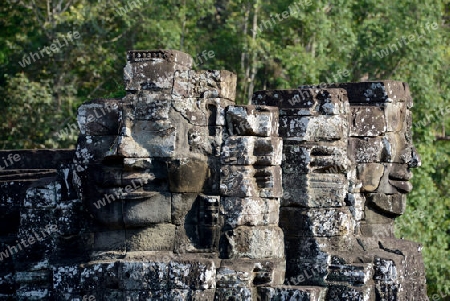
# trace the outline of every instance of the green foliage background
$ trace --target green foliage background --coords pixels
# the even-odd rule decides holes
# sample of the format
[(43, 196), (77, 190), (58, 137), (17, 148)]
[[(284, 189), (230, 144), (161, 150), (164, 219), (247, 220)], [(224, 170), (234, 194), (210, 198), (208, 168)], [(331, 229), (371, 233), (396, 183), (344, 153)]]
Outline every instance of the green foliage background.
[[(206, 49), (215, 51), (215, 57), (202, 65), (201, 69), (228, 69), (238, 74), (238, 102), (246, 103), (253, 91), (260, 89), (294, 88), (301, 84), (316, 84), (329, 81), (338, 70), (349, 69), (351, 76), (338, 81), (354, 81), (384, 79), (402, 80), (409, 83), (415, 101), (413, 126), (416, 146), (422, 157), (423, 166), (415, 171), (413, 182), (415, 188), (409, 196), (407, 211), (397, 222), (397, 235), (423, 243), (430, 297), (435, 292), (450, 293), (450, 258), (449, 254), (450, 230), (449, 208), (450, 204), (450, 142), (436, 139), (450, 130), (449, 45), (450, 0), (361, 0), (295, 1), (301, 10), (281, 21), (276, 17), (295, 2), (283, 0), (272, 1), (252, 0), (168, 0), (127, 1), (123, 0), (4, 0), (0, 12), (0, 107), (2, 108), (0, 142), (1, 149), (42, 148), (74, 148), (77, 132), (55, 135), (76, 120), (76, 109), (85, 100), (100, 97), (119, 97), (123, 95), (122, 73), (127, 49), (171, 48), (190, 53), (194, 58)], [(24, 55), (51, 45), (56, 38), (62, 39), (70, 31), (78, 31), (82, 37), (52, 56), (47, 55), (25, 67), (18, 65)], [(416, 40), (398, 48), (392, 45), (412, 35)], [(128, 13), (121, 15), (117, 9), (136, 5)], [(437, 30), (426, 30), (427, 23), (439, 25)], [(376, 54), (382, 50), (389, 50), (389, 54), (383, 57)]]

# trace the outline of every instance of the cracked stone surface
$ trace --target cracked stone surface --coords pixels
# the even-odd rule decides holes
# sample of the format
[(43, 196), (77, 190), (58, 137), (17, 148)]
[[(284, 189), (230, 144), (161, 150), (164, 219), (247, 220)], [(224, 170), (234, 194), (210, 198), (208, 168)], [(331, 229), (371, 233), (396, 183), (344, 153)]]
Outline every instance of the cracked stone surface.
[(300, 301), (427, 301), (425, 274), (420, 244), (394, 238), (394, 219), (405, 212), (413, 169), (422, 162), (412, 143), (412, 100), (407, 83), (388, 81), (334, 84), (325, 88), (301, 85), (299, 89), (260, 91), (254, 93), (251, 105), (235, 105), (236, 75), (226, 70), (191, 70), (193, 59), (188, 54), (173, 50), (134, 50), (128, 52), (124, 75), (126, 96), (121, 99), (93, 99), (80, 106), (77, 118), (79, 137), (75, 150), (31, 150), (1, 151), (0, 157), (17, 154), (22, 159), (11, 168), (0, 171), (0, 300), (165, 300), (226, 301), (231, 300)]

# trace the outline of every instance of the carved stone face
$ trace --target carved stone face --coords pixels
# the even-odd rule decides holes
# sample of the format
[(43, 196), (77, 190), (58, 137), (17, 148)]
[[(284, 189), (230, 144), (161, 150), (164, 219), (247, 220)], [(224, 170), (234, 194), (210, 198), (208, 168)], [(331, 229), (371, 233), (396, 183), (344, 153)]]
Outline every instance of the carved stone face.
[(365, 105), (357, 104), (352, 104), (350, 108), (348, 155), (355, 165), (354, 175), (360, 183), (360, 190), (368, 200), (367, 204), (378, 211), (390, 216), (403, 214), (406, 206), (406, 194), (410, 192), (412, 188), (410, 181), (412, 177), (411, 168), (418, 167), (421, 163), (420, 158), (413, 145), (411, 130), (411, 113), (409, 109), (408, 99), (402, 98), (376, 105), (372, 104)]
[(126, 240), (127, 250), (158, 251), (206, 251), (217, 246), (217, 222), (214, 214), (217, 210), (219, 194), (220, 150), (224, 125), (224, 108), (234, 100), (236, 77), (232, 73), (219, 71), (193, 71), (189, 69), (193, 59), (186, 54), (175, 51), (130, 51), (125, 69), (125, 81), (128, 94), (122, 99), (95, 100), (80, 107), (78, 117), (81, 133), (78, 142), (75, 160), (78, 178), (78, 191), (95, 223), (96, 244), (104, 239), (109, 241), (93, 249), (110, 251), (109, 237), (116, 236), (115, 243), (122, 245)]
[[(102, 100), (83, 105), (80, 109), (80, 116), (95, 114), (102, 106), (104, 111), (109, 110), (104, 106), (116, 107), (116, 110), (112, 109), (110, 114), (95, 119), (92, 124), (88, 123), (86, 117), (84, 126), (89, 134), (80, 138), (76, 151), (81, 163), (86, 163), (83, 172), (81, 190), (83, 198), (91, 214), (101, 223), (111, 228), (132, 227), (142, 227), (157, 223), (171, 223), (171, 193), (197, 193), (202, 192), (208, 169), (207, 157), (201, 153), (202, 147), (197, 144), (207, 133), (207, 124), (198, 126), (190, 124), (175, 108), (172, 100), (143, 91), (135, 95), (129, 95), (121, 101), (113, 100)], [(101, 124), (98, 131), (93, 128)]]
[(213, 151), (208, 139), (208, 113), (206, 102), (200, 103), (194, 98), (175, 97), (172, 92), (174, 78), (179, 72), (188, 71), (192, 59), (187, 55), (176, 52), (152, 51), (148, 52), (130, 52), (125, 73), (128, 95), (122, 99), (95, 100), (80, 107), (78, 119), (82, 134), (79, 139), (77, 147), (77, 167), (80, 178), (79, 191), (91, 215), (108, 229), (146, 227), (156, 224), (171, 222), (171, 193), (198, 193), (209, 188), (204, 188), (208, 172), (208, 156)]
[[(352, 233), (353, 229), (340, 228), (336, 225), (350, 225), (345, 220), (354, 219), (357, 233), (360, 222), (365, 235), (378, 235), (379, 230), (390, 229), (386, 235), (392, 236), (393, 222), (395, 217), (404, 213), (406, 205), (406, 195), (412, 188), (410, 181), (412, 174), (410, 169), (420, 165), (420, 158), (413, 147), (411, 131), (411, 115), (412, 99), (406, 84), (394, 81), (382, 81), (378, 82), (348, 83), (334, 85), (328, 89), (319, 89), (315, 87), (304, 87), (298, 90), (285, 90), (256, 92), (253, 98), (254, 104), (280, 107), (280, 135), (283, 139), (283, 184), (282, 215), (286, 220), (286, 226), (298, 213), (306, 220), (315, 221), (306, 231), (311, 235), (330, 235)], [(321, 211), (335, 215), (337, 221), (334, 227), (325, 230), (323, 226), (328, 220), (312, 219), (308, 214)], [(285, 236), (291, 235), (290, 231), (286, 230)]]

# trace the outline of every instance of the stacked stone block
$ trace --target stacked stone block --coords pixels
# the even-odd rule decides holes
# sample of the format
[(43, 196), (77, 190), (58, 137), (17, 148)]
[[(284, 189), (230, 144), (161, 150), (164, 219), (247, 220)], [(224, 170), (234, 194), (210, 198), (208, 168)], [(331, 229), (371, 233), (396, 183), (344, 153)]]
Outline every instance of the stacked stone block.
[[(411, 141), (411, 98), (406, 84), (392, 81), (337, 84), (325, 89), (309, 86), (298, 89), (256, 92), (251, 106), (234, 106), (236, 75), (226, 71), (191, 71), (192, 57), (177, 50), (128, 51), (125, 72), (126, 96), (121, 99), (98, 99), (83, 104), (78, 111), (79, 139), (75, 151), (13, 151), (23, 158), (12, 169), (0, 171), (0, 300), (174, 300), (219, 301), (223, 300), (382, 301), (427, 301), (425, 279), (420, 244), (394, 239), (393, 220), (405, 211), (406, 194), (411, 189), (409, 168), (421, 165)], [(12, 151), (3, 151), (0, 157), (8, 157)]]
[[(198, 298), (204, 294), (210, 299), (214, 296), (215, 280), (204, 286), (186, 282), (199, 278), (215, 279), (215, 261), (206, 259), (205, 268), (196, 272), (192, 268), (198, 264), (197, 254), (208, 253), (212, 259), (218, 250), (220, 230), (219, 213), (219, 177), (220, 149), (225, 123), (224, 109), (234, 101), (236, 75), (226, 71), (190, 71), (191, 59), (188, 55), (174, 51), (129, 51), (125, 75), (127, 96), (117, 102), (115, 116), (104, 114), (89, 122), (88, 117), (97, 106), (105, 106), (97, 101), (80, 107), (79, 121), (82, 133), (77, 154), (84, 165), (78, 174), (82, 180), (108, 187), (115, 186), (120, 199), (99, 209), (90, 204), (89, 210), (100, 223), (93, 236), (91, 259), (99, 261), (112, 256), (130, 258), (136, 254), (155, 254), (156, 258), (144, 258), (143, 265), (162, 265), (167, 273), (166, 286), (159, 288), (130, 287), (119, 285), (116, 293), (128, 296), (135, 294), (143, 294), (168, 300)], [(148, 274), (147, 268), (125, 262), (131, 274), (136, 266)], [(93, 167), (104, 171), (100, 173), (85, 172)], [(82, 199), (91, 201), (93, 194), (88, 193)], [(133, 192), (125, 192), (124, 187), (134, 187)], [(171, 258), (171, 263), (161, 262), (161, 258)], [(111, 245), (117, 246), (116, 252), (111, 252)], [(94, 187), (95, 192), (103, 191), (98, 186)], [(112, 195), (117, 192), (106, 189)], [(156, 285), (161, 281), (155, 278)]]
[[(24, 250), (20, 256), (27, 259), (17, 262), (18, 266), (3, 271), (20, 271), (22, 276), (6, 273), (2, 282), (21, 298), (32, 300), (54, 297), (58, 300), (74, 300), (92, 296), (99, 300), (137, 300), (150, 297), (159, 300), (210, 300), (214, 298), (219, 239), (221, 227), (219, 215), (220, 150), (225, 123), (225, 108), (234, 102), (236, 75), (226, 71), (190, 71), (192, 57), (179, 51), (129, 51), (125, 68), (126, 96), (122, 99), (98, 99), (83, 104), (79, 109), (78, 120), (80, 132), (77, 148), (67, 169), (61, 169), (58, 176), (54, 170), (45, 182), (28, 189), (23, 201), (19, 230), (15, 237), (24, 237), (47, 222), (57, 220), (60, 231), (41, 248)], [(142, 285), (128, 285), (126, 280), (132, 276), (131, 282), (139, 279), (138, 275), (145, 277)], [(68, 265), (64, 259), (71, 256), (76, 261), (89, 263), (86, 265)], [(164, 274), (164, 279), (152, 278), (155, 273), (160, 276)], [(100, 281), (88, 281), (89, 277)], [(156, 265), (160, 271), (153, 271)]]
[(281, 165), (282, 157), (282, 140), (278, 135), (278, 112), (277, 108), (262, 106), (228, 106), (226, 114), (226, 118), (229, 136), (224, 140), (221, 157), (221, 214), (223, 218), (223, 228), (220, 247), (222, 263), (218, 271), (217, 286), (217, 294), (218, 300), (228, 300), (232, 298), (240, 300), (256, 300), (257, 287), (278, 285), (283, 282), (285, 265), (284, 260), (284, 244), (283, 233), (278, 226), (280, 199), (282, 195)]
[[(326, 267), (330, 258), (321, 254), (306, 254), (300, 250), (312, 237), (344, 237), (352, 234), (354, 230), (354, 218), (345, 203), (348, 184), (345, 172), (347, 171), (347, 133), (348, 123), (346, 115), (348, 108), (345, 90), (339, 89), (329, 89), (323, 90), (306, 89), (300, 90), (271, 91), (267, 93), (256, 93), (253, 99), (254, 104), (270, 104), (280, 108), (280, 135), (283, 139), (283, 185), (284, 193), (281, 204), (280, 215), (280, 225), (284, 232), (286, 242), (287, 280), (303, 276), (305, 271), (310, 271), (310, 278), (304, 280), (302, 284), (323, 285), (327, 271)], [(313, 269), (318, 272), (312, 273)]]
[[(174, 51), (129, 51), (125, 75), (127, 96), (120, 100), (95, 101), (84, 105), (80, 108), (78, 117), (81, 131), (77, 152), (80, 178), (100, 186), (112, 186), (117, 188), (104, 190), (104, 195), (98, 195), (99, 186), (92, 185), (94, 192), (86, 191), (88, 206), (96, 219), (107, 226), (108, 230), (103, 234), (97, 230), (93, 250), (109, 249), (109, 245), (124, 242), (118, 252), (137, 251), (214, 252), (217, 248), (219, 226), (217, 218), (218, 198), (213, 196), (219, 194), (218, 179), (219, 152), (224, 123), (224, 108), (233, 102), (236, 77), (230, 72), (198, 71), (189, 70), (193, 59), (186, 54)], [(106, 208), (94, 208), (93, 199), (96, 192), (100, 200), (108, 195)], [(88, 178), (92, 173), (82, 173), (90, 167), (101, 169), (102, 173), (94, 174), (95, 179)], [(109, 203), (114, 196), (118, 195), (121, 201)], [(126, 194), (123, 188), (129, 186), (133, 191)], [(210, 85), (201, 86), (206, 80)], [(111, 224), (118, 229), (111, 231)], [(198, 237), (191, 237), (194, 232)]]
[(52, 270), (49, 260), (58, 256), (60, 251), (56, 246), (58, 245), (60, 234), (72, 232), (67, 226), (67, 221), (77, 225), (75, 217), (78, 211), (72, 207), (75, 203), (69, 200), (75, 196), (69, 193), (66, 186), (52, 181), (53, 178), (58, 178), (63, 175), (75, 152), (67, 150), (43, 150), (39, 151), (29, 150), (18, 150), (16, 151), (1, 151), (0, 157), (5, 158), (12, 154), (21, 158), (10, 168), (0, 171), (0, 254), (0, 300), (27, 300), (31, 294), (42, 299), (48, 298), (51, 287), (50, 279)]
[(404, 213), (406, 206), (406, 195), (412, 188), (410, 181), (412, 175), (411, 168), (418, 167), (421, 163), (413, 145), (411, 132), (412, 124), (412, 98), (407, 83), (392, 81), (340, 84), (339, 87), (346, 89), (350, 106), (350, 112), (348, 153), (357, 173), (349, 176), (350, 181), (358, 183), (357, 188), (352, 190), (351, 197), (364, 205), (364, 214), (361, 219), (358, 234), (364, 246), (378, 245), (378, 249), (367, 253), (372, 253), (374, 292), (377, 300), (427, 300), (424, 269), (420, 253), (420, 245), (407, 241), (394, 239), (394, 219)]
[[(349, 146), (349, 152), (356, 155), (349, 158), (356, 167), (356, 174), (352, 180), (359, 183), (360, 187), (359, 191), (355, 190), (355, 198), (363, 198), (365, 206), (365, 217), (361, 223), (361, 231), (363, 236), (393, 237), (394, 218), (404, 213), (406, 206), (406, 195), (412, 187), (408, 180), (413, 176), (409, 168), (420, 165), (420, 160), (416, 154), (412, 144), (411, 129), (411, 114), (412, 100), (408, 86), (403, 82), (383, 82), (361, 83), (348, 85), (350, 109)], [(340, 86), (346, 87), (344, 83)]]
[[(419, 246), (403, 240), (398, 248), (394, 247), (396, 240), (393, 234), (394, 219), (405, 211), (406, 195), (411, 189), (409, 168), (420, 166), (420, 159), (412, 146), (411, 133), (411, 112), (412, 100), (406, 83), (387, 81), (377, 82), (337, 84), (324, 89), (313, 86), (303, 86), (297, 90), (266, 91), (256, 92), (253, 98), (253, 104), (280, 107), (280, 135), (284, 139), (283, 156), (283, 195), (280, 212), (280, 224), (285, 234), (287, 268), (285, 286), (265, 293), (273, 298), (283, 298), (283, 290), (291, 295), (306, 295), (306, 285), (322, 286), (323, 300), (426, 300), (425, 281)], [(416, 297), (412, 297), (410, 289), (402, 290), (406, 287), (416, 289)], [(400, 260), (399, 254), (408, 262), (408, 270)]]

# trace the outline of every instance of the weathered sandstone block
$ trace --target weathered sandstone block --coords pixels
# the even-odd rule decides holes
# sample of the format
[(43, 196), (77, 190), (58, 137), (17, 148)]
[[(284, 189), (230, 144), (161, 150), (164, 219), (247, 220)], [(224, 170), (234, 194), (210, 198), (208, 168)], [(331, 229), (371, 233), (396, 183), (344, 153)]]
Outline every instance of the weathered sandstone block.
[(224, 70), (202, 70), (198, 71), (192, 70), (186, 71), (176, 72), (172, 94), (177, 97), (189, 98), (193, 97), (198, 98), (223, 98), (235, 101), (237, 77), (234, 73)]
[[(317, 209), (308, 209), (289, 207), (282, 207), (280, 210), (280, 225), (287, 237), (312, 236), (320, 236), (324, 237), (337, 236), (342, 236), (352, 234), (354, 225), (351, 214), (347, 208)], [(297, 221), (294, 225), (292, 222), (293, 220)]]
[(350, 107), (351, 113), (351, 119), (349, 124), (350, 136), (355, 137), (374, 137), (379, 136), (386, 131), (386, 125), (384, 113), (383, 109), (379, 107), (355, 106)]
[(318, 173), (310, 173), (308, 174), (285, 174), (282, 179), (284, 188), (285, 186), (283, 197), (281, 202), (281, 206), (287, 206), (306, 207), (310, 208), (317, 207), (344, 207), (348, 184), (344, 174)]
[(221, 179), (220, 181), (221, 195), (233, 197), (263, 197), (274, 198), (282, 196), (281, 169), (279, 166), (259, 166), (225, 165), (221, 167)]
[(125, 89), (129, 91), (150, 90), (155, 91), (162, 91), (168, 93), (172, 91), (175, 72), (179, 70), (180, 71), (189, 70), (192, 65), (193, 60), (192, 57), (187, 54), (173, 50), (168, 51), (164, 50), (142, 51), (133, 50), (127, 52), (127, 64), (124, 69), (124, 78), (126, 86)]
[(292, 300), (301, 301), (319, 301), (324, 294), (325, 290), (324, 288), (314, 287), (292, 286), (288, 286), (284, 285), (283, 286), (273, 287), (263, 287), (258, 289), (261, 295), (261, 301), (273, 301), (277, 300), (284, 301)]
[(333, 115), (329, 116), (321, 115), (315, 117), (305, 116), (307, 117), (295, 116), (280, 116), (280, 131), (279, 129), (280, 136), (289, 140), (306, 141), (330, 141), (343, 139), (346, 135), (345, 132), (348, 126), (346, 119), (339, 116)]
[(280, 228), (276, 226), (255, 226), (253, 227), (241, 226), (231, 230), (225, 231), (223, 239), (223, 244), (221, 247), (221, 252), (224, 258), (248, 258), (252, 259), (275, 258), (284, 258), (284, 245), (283, 234)]
[(265, 137), (278, 136), (278, 108), (263, 106), (228, 106), (226, 113), (226, 117), (230, 134), (237, 136), (260, 136)]
[(269, 137), (265, 138), (253, 136), (232, 136), (226, 139), (222, 151), (221, 160), (222, 164), (237, 165), (280, 165), (282, 160), (282, 139), (278, 137)]
[(332, 143), (325, 142), (309, 144), (310, 143), (300, 143), (297, 141), (288, 140), (283, 142), (283, 151), (284, 159), (282, 163), (284, 177), (289, 177), (290, 174), (300, 173), (304, 174), (309, 173), (335, 173), (333, 174), (345, 173), (348, 169), (350, 162), (347, 157), (347, 145), (341, 141), (337, 141)]
[(93, 136), (102, 136), (117, 135), (119, 126), (118, 120), (121, 108), (118, 99), (106, 99), (102, 100), (97, 100), (85, 103), (79, 107), (77, 118), (79, 128), (82, 135)]
[(279, 208), (280, 202), (278, 199), (258, 198), (253, 198), (223, 197), (221, 205), (221, 213), (224, 217), (224, 225), (228, 225), (234, 228), (245, 225), (248, 226), (258, 226), (277, 225), (279, 218)]

